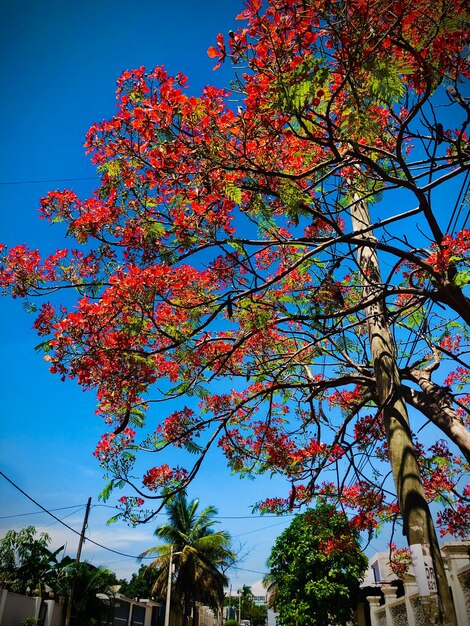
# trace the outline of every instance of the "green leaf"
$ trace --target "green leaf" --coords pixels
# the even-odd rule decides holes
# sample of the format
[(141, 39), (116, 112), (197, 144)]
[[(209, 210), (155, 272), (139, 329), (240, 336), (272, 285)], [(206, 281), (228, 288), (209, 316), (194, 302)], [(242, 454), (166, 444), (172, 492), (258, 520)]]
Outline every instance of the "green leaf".
[(142, 226), (146, 241), (158, 241), (162, 239), (166, 233), (166, 229), (161, 223), (154, 221), (155, 222), (146, 223)]
[(129, 419), (130, 425), (134, 426), (138, 426), (140, 427), (144, 425), (145, 419), (145, 414), (142, 410), (135, 408), (131, 410)]
[(242, 201), (242, 189), (241, 189), (233, 184), (232, 183), (228, 183), (225, 188), (225, 194), (227, 197), (238, 205), (240, 205)]
[(184, 447), (189, 453), (194, 454), (198, 454), (202, 451), (202, 447), (192, 441), (185, 441), (183, 445), (184, 445)]
[(380, 59), (374, 56), (374, 65), (370, 71), (370, 76), (369, 85), (372, 98), (378, 102), (389, 105), (402, 99), (405, 92), (404, 84), (400, 76), (399, 70), (395, 63), (391, 62), (390, 59)]
[(245, 250), (242, 244), (238, 243), (237, 241), (231, 240), (227, 244), (238, 252), (244, 255), (245, 254)]
[(34, 349), (37, 352), (42, 352), (46, 353), (50, 352), (52, 348), (50, 342), (50, 340), (46, 340), (35, 346)]
[[(135, 455), (130, 452), (126, 451), (125, 451), (121, 453), (121, 460), (129, 463), (133, 463), (135, 460)], [(117, 486), (119, 485), (114, 485)]]
[(313, 85), (312, 81), (308, 80), (305, 80), (290, 88), (288, 96), (290, 100), (291, 105), (294, 109), (298, 109), (303, 107), (308, 99), (309, 96), (312, 91)]
[(199, 385), (194, 388), (194, 392), (196, 396), (202, 399), (210, 397), (212, 395), (210, 391), (203, 387)]
[(456, 275), (453, 282), (454, 282), (455, 286), (460, 287), (460, 288), (465, 286), (466, 285), (470, 284), (470, 274), (469, 272), (465, 270), (460, 270)]
[(103, 489), (98, 495), (98, 499), (104, 502), (107, 502), (114, 488), (114, 480), (111, 480)]

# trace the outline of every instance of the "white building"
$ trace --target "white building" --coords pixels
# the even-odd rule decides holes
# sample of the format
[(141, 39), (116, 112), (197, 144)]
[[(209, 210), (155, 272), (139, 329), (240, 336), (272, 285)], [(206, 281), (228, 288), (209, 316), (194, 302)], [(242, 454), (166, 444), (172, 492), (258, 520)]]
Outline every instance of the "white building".
[[(412, 565), (404, 581), (397, 581), (388, 564), (390, 554), (386, 551), (374, 555), (369, 561), (370, 565), (362, 586), (367, 597), (365, 602), (358, 606), (358, 622), (360, 626), (364, 626), (367, 622), (374, 626), (398, 626), (404, 624), (415, 626), (426, 623), (420, 600), (419, 582)], [(468, 626), (470, 622), (470, 541), (446, 542), (440, 546), (444, 560), (447, 578), (451, 590), (455, 605), (458, 626)], [(370, 614), (370, 621), (365, 617)]]

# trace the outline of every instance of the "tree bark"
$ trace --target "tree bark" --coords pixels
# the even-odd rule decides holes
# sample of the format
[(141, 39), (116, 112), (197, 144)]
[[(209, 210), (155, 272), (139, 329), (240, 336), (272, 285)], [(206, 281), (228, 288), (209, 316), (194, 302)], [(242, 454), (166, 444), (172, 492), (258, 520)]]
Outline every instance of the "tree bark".
[[(377, 387), (377, 393), (387, 438), (389, 458), (397, 492), (399, 506), (403, 521), (404, 529), (409, 545), (418, 544), (423, 545), (423, 553), (431, 555), (435, 571), (438, 593), (421, 599), (423, 610), (427, 616), (427, 623), (443, 626), (457, 626), (455, 610), (449, 588), (433, 522), (426, 499), (412, 440), (407, 411), (396, 361), (395, 347), (388, 323), (384, 299), (378, 299), (376, 303), (366, 308), (366, 314), (371, 353)], [(364, 244), (358, 248), (357, 254), (359, 269), (362, 275), (364, 299), (368, 299), (376, 295), (378, 290), (382, 290), (382, 281), (378, 257), (374, 247), (375, 237), (372, 233), (365, 236)], [(351, 209), (352, 224), (355, 231), (371, 225), (367, 203), (356, 197)]]
[(470, 463), (470, 431), (466, 428), (461, 419), (453, 407), (449, 394), (440, 386), (430, 381), (421, 380), (420, 385), (423, 391), (419, 391), (404, 385), (402, 387), (404, 397), (408, 405), (412, 406), (418, 410), (443, 431), (453, 443), (457, 445), (462, 453), (465, 457), (466, 461)]

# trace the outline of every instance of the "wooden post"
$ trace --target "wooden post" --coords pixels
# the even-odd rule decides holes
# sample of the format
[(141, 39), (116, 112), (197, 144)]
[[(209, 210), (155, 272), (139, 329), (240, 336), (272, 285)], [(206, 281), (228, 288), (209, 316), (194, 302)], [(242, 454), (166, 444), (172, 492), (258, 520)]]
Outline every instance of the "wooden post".
[[(82, 549), (85, 537), (85, 533), (88, 521), (92, 498), (89, 496), (87, 504), (83, 523), (78, 546), (77, 551), (75, 562), (77, 565), (80, 561)], [(72, 581), (70, 594), (68, 599), (66, 617), (65, 622), (65, 626), (71, 626), (72, 608), (76, 583), (76, 575), (74, 572)]]

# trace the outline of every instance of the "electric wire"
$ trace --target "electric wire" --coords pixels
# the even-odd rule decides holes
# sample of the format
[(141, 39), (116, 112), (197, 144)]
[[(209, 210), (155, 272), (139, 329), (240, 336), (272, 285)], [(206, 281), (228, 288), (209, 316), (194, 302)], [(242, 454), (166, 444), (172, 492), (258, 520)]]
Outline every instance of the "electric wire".
[(234, 539), (235, 538), (239, 537), (258, 532), (264, 530), (268, 529), (281, 525), (285, 523), (285, 519), (284, 521), (274, 524), (257, 529), (249, 531), (234, 535)]
[[(0, 470), (0, 475), (16, 489), (43, 511), (49, 515), (59, 523), (80, 537), (81, 533), (63, 521), (49, 510), (43, 506), (31, 496), (27, 493), (5, 474)], [(108, 547), (87, 537), (84, 539), (92, 544), (105, 550), (124, 557), (137, 560), (152, 559), (153, 557), (149, 556), (131, 555)], [(241, 535), (259, 531), (279, 525), (284, 522), (270, 526), (265, 527), (235, 536), (241, 536)], [(251, 519), (248, 517), (233, 517), (225, 519)], [(97, 506), (105, 506), (108, 508), (115, 508), (108, 505), (94, 505)], [(278, 516), (269, 516), (272, 517), (280, 517)], [(63, 507), (66, 508), (71, 508), (73, 507)], [(80, 506), (83, 508), (84, 504)]]
[[(62, 521), (67, 518), (78, 513), (84, 509), (86, 507), (84, 506), (81, 507), (65, 515), (61, 518), (61, 522)], [(58, 523), (56, 522), (58, 521), (54, 521), (44, 527), (46, 529)]]
[(264, 576), (268, 574), (269, 573), (265, 571), (263, 572), (255, 570), (249, 569), (244, 568), (233, 565), (232, 567), (233, 569), (242, 571), (254, 573), (263, 575)]
[[(61, 519), (57, 518), (49, 511), (43, 507), (11, 480), (2, 472), (0, 470), (0, 474), (18, 490), (29, 499), (42, 509), (42, 510), (56, 519), (55, 523), (59, 522), (60, 523), (75, 533), (79, 535), (81, 534), (71, 527), (64, 523), (63, 523)], [(147, 558), (154, 558), (152, 557), (144, 557), (125, 554), (102, 545), (86, 537), (86, 541), (88, 541), (102, 548), (127, 558), (132, 558), (137, 560), (141, 560)], [(235, 565), (231, 567), (237, 570), (265, 575), (268, 573), (244, 568)], [(62, 507), (59, 509), (53, 509), (58, 510), (73, 508), (78, 508), (76, 507)], [(93, 505), (96, 506), (106, 506), (109, 508), (114, 508), (107, 505)], [(86, 505), (80, 505), (80, 509), (84, 507)], [(74, 511), (67, 515), (71, 515), (77, 511)], [(257, 530), (262, 530), (269, 527), (265, 527)], [(120, 560), (115, 562), (122, 562)]]
[[(63, 521), (43, 506), (33, 498), (0, 470), (0, 475), (4, 478), (16, 489), (37, 506), (53, 518), (62, 525), (80, 537), (81, 533)], [(151, 557), (143, 557), (132, 555), (110, 548), (87, 537), (86, 540), (90, 543), (105, 550), (127, 558), (131, 558), (136, 560), (148, 558), (153, 558)]]
[[(0, 516), (0, 520), (26, 516), (37, 515), (42, 513), (45, 511), (34, 511), (34, 512), (14, 514), (4, 516)], [(86, 506), (85, 504), (78, 504), (69, 506), (50, 509), (50, 511), (60, 511), (70, 509), (80, 509)]]
[[(247, 519), (251, 520), (264, 519), (278, 519), (280, 515), (271, 515), (261, 514), (259, 515), (233, 516), (217, 516), (217, 520), (230, 520)], [(27, 513), (15, 514), (4, 516), (0, 516), (0, 520), (18, 517), (36, 515), (43, 513), (45, 511), (35, 511)], [(84, 508), (87, 504), (78, 504), (70, 506), (51, 509), (48, 511), (57, 511), (75, 508)], [(91, 508), (106, 508), (116, 510), (115, 506), (103, 504), (92, 504)], [(294, 517), (296, 514), (283, 514), (282, 517), (287, 518)], [(156, 514), (160, 516), (165, 514)]]

